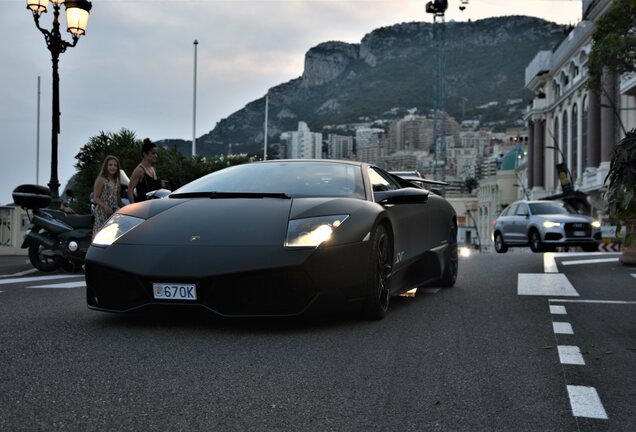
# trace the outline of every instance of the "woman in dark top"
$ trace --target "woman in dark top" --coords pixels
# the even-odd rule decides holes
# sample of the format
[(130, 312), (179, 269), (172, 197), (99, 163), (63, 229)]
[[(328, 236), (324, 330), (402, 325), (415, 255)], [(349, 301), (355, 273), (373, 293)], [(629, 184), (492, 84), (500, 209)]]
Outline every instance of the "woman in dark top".
[[(154, 164), (157, 159), (157, 146), (147, 138), (145, 138), (142, 147), (142, 161), (134, 170), (130, 178), (128, 189), (128, 196), (130, 203), (144, 201), (148, 192), (160, 189), (162, 185), (155, 170)], [(136, 189), (136, 195), (134, 192)]]

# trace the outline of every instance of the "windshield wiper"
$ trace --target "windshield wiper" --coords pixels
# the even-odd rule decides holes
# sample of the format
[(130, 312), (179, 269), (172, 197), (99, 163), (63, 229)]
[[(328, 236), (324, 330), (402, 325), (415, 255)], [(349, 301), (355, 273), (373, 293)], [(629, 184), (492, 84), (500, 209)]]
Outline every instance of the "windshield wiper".
[(168, 196), (171, 198), (201, 198), (220, 199), (243, 198), (270, 198), (291, 199), (291, 197), (283, 193), (251, 192), (185, 192), (181, 193), (173, 193)]

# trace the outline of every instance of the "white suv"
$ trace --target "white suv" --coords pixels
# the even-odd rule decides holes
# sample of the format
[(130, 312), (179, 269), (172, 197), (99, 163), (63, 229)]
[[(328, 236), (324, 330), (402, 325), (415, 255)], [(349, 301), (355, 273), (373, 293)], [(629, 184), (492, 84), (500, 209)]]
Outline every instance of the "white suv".
[(588, 252), (597, 251), (600, 237), (600, 223), (587, 216), (579, 214), (569, 205), (560, 201), (540, 200), (531, 201), (524, 200), (515, 202), (504, 209), (495, 222), (494, 233), (494, 240), (495, 250), (499, 253), (505, 253), (511, 246), (529, 246), (533, 252), (554, 251), (557, 246), (577, 246)]

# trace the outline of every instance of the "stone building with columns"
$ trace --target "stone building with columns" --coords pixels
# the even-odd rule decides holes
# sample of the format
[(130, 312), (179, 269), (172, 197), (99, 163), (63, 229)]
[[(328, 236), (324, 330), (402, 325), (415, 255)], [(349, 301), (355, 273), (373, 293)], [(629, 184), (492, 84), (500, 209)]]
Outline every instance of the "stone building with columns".
[(588, 75), (587, 63), (592, 44), (592, 38), (595, 22), (610, 7), (612, 0), (582, 0), (582, 19), (577, 25), (570, 28), (561, 43), (552, 51), (540, 51), (526, 68), (525, 75), (526, 87), (534, 92), (535, 96), (525, 115), (529, 131), (529, 143), (527, 167), (527, 187), (533, 199), (537, 199), (563, 193), (562, 183), (556, 165), (564, 162), (569, 171), (574, 189), (585, 193), (593, 215), (603, 217), (605, 212), (604, 181), (608, 171), (613, 147), (624, 135), (625, 131), (636, 127), (636, 74), (619, 76), (607, 74), (603, 79), (603, 91), (599, 94), (587, 88)]

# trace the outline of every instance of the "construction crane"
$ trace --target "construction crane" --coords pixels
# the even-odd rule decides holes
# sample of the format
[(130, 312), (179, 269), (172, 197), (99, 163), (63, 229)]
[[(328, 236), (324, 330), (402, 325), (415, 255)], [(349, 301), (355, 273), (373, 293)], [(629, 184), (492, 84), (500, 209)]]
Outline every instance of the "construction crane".
[(431, 0), (426, 5), (426, 12), (432, 14), (434, 19), (433, 28), (433, 37), (434, 41), (433, 56), (433, 78), (432, 102), (434, 111), (433, 134), (433, 144), (435, 149), (434, 176), (435, 180), (445, 181), (446, 173), (446, 91), (446, 58), (445, 35), (445, 13), (448, 7), (448, 0)]

